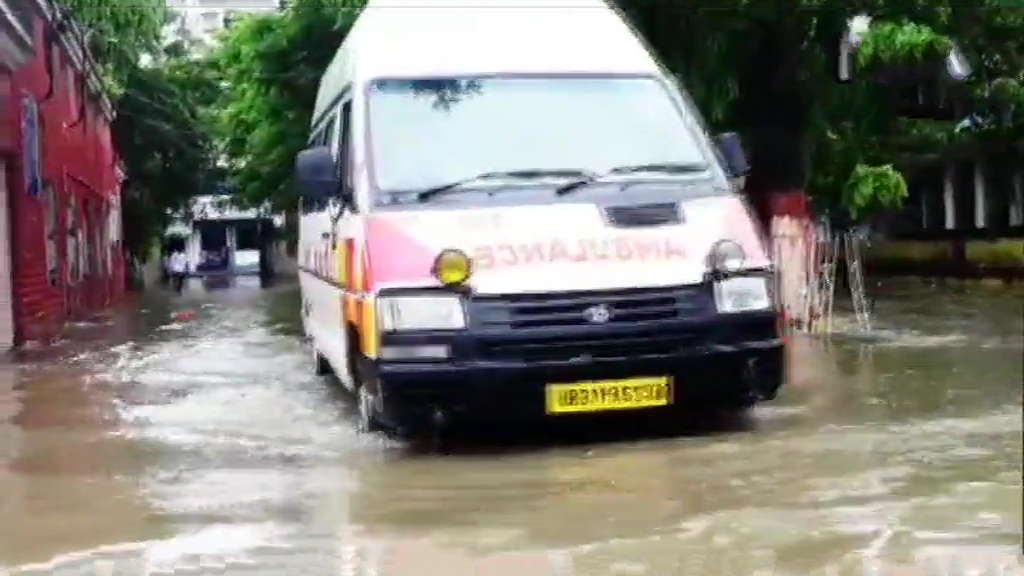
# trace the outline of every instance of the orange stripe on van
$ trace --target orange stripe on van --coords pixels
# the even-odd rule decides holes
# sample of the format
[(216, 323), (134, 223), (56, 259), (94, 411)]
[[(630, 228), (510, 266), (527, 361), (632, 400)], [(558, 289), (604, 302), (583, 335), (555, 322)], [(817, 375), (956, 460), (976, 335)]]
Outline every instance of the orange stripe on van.
[(348, 274), (348, 288), (345, 292), (345, 315), (346, 321), (354, 325), (359, 338), (359, 350), (368, 358), (377, 358), (377, 323), (374, 298), (369, 289), (369, 277), (367, 269), (367, 252), (352, 240), (348, 240), (349, 259)]
[(354, 291), (359, 295), (359, 327), (361, 348), (364, 355), (369, 358), (374, 358), (378, 357), (379, 336), (376, 324), (376, 305), (375, 298), (371, 290), (372, 282), (370, 271), (370, 256), (365, 249), (360, 251), (358, 264), (354, 269), (357, 275), (353, 280)]
[(343, 288), (346, 284), (349, 255), (344, 241), (337, 238), (332, 246), (332, 250), (334, 270), (334, 278)]
[(379, 336), (376, 324), (375, 298), (367, 294), (360, 303), (360, 307), (361, 315), (359, 328), (360, 332), (360, 343), (363, 354), (368, 358), (374, 359), (378, 357), (379, 340)]
[(380, 334), (377, 330), (377, 297), (373, 291), (374, 282), (371, 265), (371, 254), (364, 250), (359, 261), (359, 289), (362, 293), (362, 307), (360, 320), (362, 352), (367, 358), (377, 358), (380, 341)]
[(340, 242), (333, 262), (339, 283), (343, 288), (339, 303), (342, 309), (342, 321), (346, 326), (352, 325), (357, 332), (359, 347), (363, 354), (370, 358), (376, 358), (378, 351), (378, 338), (376, 323), (375, 301), (369, 291), (369, 279), (367, 256), (353, 238), (346, 238)]
[(343, 296), (343, 314), (345, 322), (353, 325), (358, 326), (360, 322), (358, 306), (358, 295), (354, 285), (359, 258), (355, 248), (355, 241), (351, 238), (344, 239), (343, 254), (344, 265), (345, 269), (341, 283), (344, 289)]

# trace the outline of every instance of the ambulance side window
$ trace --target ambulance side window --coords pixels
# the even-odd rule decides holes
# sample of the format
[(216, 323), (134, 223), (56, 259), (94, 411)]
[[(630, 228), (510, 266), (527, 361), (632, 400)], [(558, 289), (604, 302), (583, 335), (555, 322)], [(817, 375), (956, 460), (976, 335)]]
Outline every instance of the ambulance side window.
[(347, 208), (353, 212), (358, 212), (358, 209), (354, 192), (354, 178), (352, 173), (353, 161), (352, 163), (351, 137), (352, 127), (351, 123), (352, 107), (351, 99), (342, 104), (339, 126), (340, 141), (338, 151), (338, 161), (341, 168), (341, 194), (343, 201), (347, 204)]
[(322, 140), (319, 145), (326, 146), (332, 150), (335, 150), (335, 128), (337, 123), (334, 117), (332, 117), (323, 130)]
[[(315, 202), (303, 196), (300, 200), (301, 204), (301, 210), (303, 214), (308, 214), (316, 211), (315, 208)], [(312, 148), (319, 145), (323, 137), (323, 133), (322, 129), (317, 129), (310, 137), (306, 148)]]

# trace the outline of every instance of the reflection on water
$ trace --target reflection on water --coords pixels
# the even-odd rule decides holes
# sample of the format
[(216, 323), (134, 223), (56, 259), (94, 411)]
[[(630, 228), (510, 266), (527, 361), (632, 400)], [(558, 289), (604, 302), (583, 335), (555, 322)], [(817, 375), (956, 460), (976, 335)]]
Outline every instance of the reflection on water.
[(9, 366), (0, 383), (0, 405), (4, 416), (0, 421), (4, 451), (0, 459), (0, 492), (3, 496), (2, 514), (8, 521), (0, 523), (0, 558), (29, 559), (63, 550), (86, 548), (120, 540), (127, 531), (143, 538), (161, 535), (152, 518), (150, 505), (136, 490), (135, 479), (144, 471), (148, 457), (137, 444), (110, 435), (119, 427), (112, 383), (79, 370), (57, 367), (21, 371)]
[[(875, 304), (880, 328), (871, 338), (796, 339), (791, 348), (790, 382), (781, 399), (735, 421), (703, 423), (669, 437), (636, 435), (612, 421), (553, 437), (516, 433), (513, 442), (495, 445), (495, 431), (456, 443), (453, 456), (441, 456), (379, 437), (358, 436), (351, 425), (351, 407), (331, 384), (310, 374), (308, 352), (298, 340), (295, 289), (236, 286), (221, 291), (191, 291), (178, 298), (156, 293), (139, 303), (141, 312), (115, 314), (99, 325), (78, 327), (85, 341), (71, 337), (61, 350), (63, 363), (39, 355), (0, 373), (0, 494), (0, 563), (43, 562), (58, 556), (57, 566), (70, 568), (95, 558), (144, 558), (157, 573), (188, 570), (234, 574), (336, 573), (361, 562), (379, 564), (382, 576), (465, 573), (484, 556), (491, 574), (551, 574), (551, 564), (572, 564), (575, 574), (749, 574), (773, 562), (776, 574), (806, 574), (837, 562), (851, 569), (866, 553), (896, 560), (947, 549), (1016, 552), (1021, 531), (1021, 414), (1022, 342), (1018, 300), (936, 289), (880, 292)], [(194, 310), (189, 321), (171, 321), (173, 311)]]

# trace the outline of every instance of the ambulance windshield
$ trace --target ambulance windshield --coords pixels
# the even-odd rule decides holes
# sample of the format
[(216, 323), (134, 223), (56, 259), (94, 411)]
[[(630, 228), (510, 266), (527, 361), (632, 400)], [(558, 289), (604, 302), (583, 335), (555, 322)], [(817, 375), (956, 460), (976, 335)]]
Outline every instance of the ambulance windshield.
[(695, 138), (696, 131), (688, 124), (661, 81), (652, 77), (493, 77), (465, 79), (383, 80), (373, 83), (369, 98), (369, 134), (377, 187), (387, 192), (420, 190), (480, 174), (524, 170), (579, 170), (598, 174), (616, 166), (660, 164), (707, 164), (710, 160)]

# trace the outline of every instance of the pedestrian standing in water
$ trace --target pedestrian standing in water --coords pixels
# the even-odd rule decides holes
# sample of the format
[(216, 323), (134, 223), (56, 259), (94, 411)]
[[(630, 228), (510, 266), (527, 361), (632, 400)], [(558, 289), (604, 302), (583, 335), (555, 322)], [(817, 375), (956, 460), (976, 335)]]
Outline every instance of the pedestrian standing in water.
[(182, 250), (177, 250), (170, 255), (168, 264), (175, 292), (179, 294), (183, 292), (184, 283), (188, 273), (189, 265), (188, 258)]

